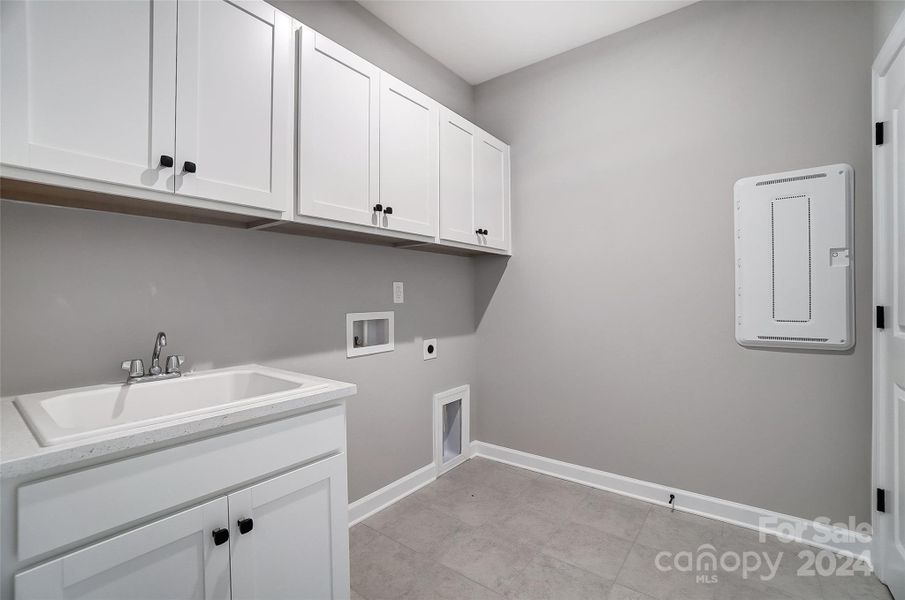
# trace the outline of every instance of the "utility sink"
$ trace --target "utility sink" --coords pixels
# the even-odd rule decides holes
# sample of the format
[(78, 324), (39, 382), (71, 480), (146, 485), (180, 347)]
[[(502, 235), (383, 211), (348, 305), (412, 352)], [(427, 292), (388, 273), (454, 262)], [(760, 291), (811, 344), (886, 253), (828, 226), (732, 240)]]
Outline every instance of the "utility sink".
[(113, 384), (19, 396), (13, 401), (42, 446), (51, 446), (201, 414), (219, 411), (256, 403), (306, 395), (329, 386), (324, 380), (254, 365), (192, 373), (174, 379), (134, 384)]

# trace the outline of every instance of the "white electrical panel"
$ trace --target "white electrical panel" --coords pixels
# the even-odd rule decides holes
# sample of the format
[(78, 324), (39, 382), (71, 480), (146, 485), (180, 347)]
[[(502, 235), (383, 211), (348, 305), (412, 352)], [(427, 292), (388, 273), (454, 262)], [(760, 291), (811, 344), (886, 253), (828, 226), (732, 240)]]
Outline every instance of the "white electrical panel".
[(736, 339), (741, 345), (840, 350), (851, 348), (854, 342), (853, 309), (853, 232), (852, 225), (853, 171), (849, 165), (839, 164), (824, 167), (739, 179), (734, 187), (736, 282)]

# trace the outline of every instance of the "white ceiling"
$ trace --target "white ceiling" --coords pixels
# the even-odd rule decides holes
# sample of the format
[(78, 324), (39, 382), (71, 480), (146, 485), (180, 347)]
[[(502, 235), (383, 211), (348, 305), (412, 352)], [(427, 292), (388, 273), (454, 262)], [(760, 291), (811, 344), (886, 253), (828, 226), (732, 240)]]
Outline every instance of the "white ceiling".
[(691, 4), (694, 0), (470, 0), (359, 0), (360, 4), (396, 31), (470, 83), (475, 85)]

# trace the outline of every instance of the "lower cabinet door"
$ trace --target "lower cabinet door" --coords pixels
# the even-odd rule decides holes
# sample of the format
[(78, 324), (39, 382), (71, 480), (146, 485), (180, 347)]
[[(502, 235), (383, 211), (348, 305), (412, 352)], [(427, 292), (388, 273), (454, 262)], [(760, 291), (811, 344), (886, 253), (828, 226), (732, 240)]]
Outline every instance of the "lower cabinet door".
[(231, 531), (232, 581), (232, 598), (261, 600), (295, 598), (309, 600), (350, 597), (346, 465), (345, 454), (339, 454), (266, 481), (228, 496)]
[(99, 599), (135, 600), (162, 599), (230, 599), (230, 550), (222, 532), (218, 537), (220, 544), (215, 543), (214, 529), (228, 529), (227, 499), (223, 497), (140, 527), (17, 574), (15, 578), (15, 596), (16, 600)]

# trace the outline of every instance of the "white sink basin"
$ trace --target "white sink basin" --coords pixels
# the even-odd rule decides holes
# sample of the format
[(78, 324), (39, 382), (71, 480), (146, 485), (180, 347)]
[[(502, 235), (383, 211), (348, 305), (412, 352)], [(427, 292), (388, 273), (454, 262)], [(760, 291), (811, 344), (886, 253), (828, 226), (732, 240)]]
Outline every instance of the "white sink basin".
[(327, 383), (322, 380), (256, 366), (249, 366), (186, 374), (179, 378), (147, 383), (101, 385), (84, 388), (19, 396), (14, 402), (42, 446), (54, 445), (210, 412), (286, 397), (297, 397), (327, 387)]

